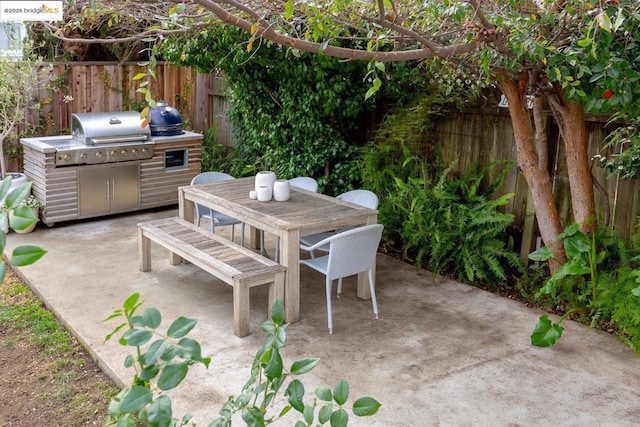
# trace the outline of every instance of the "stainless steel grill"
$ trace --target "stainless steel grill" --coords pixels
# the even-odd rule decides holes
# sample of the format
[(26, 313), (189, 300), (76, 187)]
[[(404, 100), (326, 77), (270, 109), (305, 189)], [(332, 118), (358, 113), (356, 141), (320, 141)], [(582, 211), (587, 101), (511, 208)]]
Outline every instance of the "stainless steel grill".
[(71, 138), (58, 141), (55, 145), (56, 151), (56, 167), (74, 165), (110, 163), (135, 160), (150, 159), (153, 155), (153, 142), (149, 125), (143, 125), (139, 113), (135, 111), (126, 112), (86, 113), (71, 114)]

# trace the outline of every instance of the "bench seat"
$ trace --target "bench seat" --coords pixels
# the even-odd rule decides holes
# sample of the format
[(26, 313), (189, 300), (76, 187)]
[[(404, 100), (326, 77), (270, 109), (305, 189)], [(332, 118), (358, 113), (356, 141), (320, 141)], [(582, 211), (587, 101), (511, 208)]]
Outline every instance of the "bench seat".
[(233, 287), (234, 333), (241, 338), (250, 333), (250, 316), (249, 291), (251, 287), (265, 284), (269, 285), (269, 302), (268, 313), (276, 298), (284, 299), (284, 282), (286, 267), (178, 217), (171, 217), (138, 224), (139, 256), (139, 267), (142, 272), (151, 271), (151, 240), (170, 251), (170, 264), (175, 265), (188, 261)]

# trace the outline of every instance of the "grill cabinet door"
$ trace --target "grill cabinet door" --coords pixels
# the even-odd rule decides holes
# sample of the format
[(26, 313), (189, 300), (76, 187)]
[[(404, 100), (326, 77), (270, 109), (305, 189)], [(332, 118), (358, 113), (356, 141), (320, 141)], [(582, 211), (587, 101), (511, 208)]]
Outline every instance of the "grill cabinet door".
[(140, 203), (139, 164), (130, 165), (97, 167), (93, 168), (80, 168), (78, 172), (79, 204), (79, 217), (88, 217), (139, 209)]
[(110, 168), (106, 167), (80, 169), (78, 171), (79, 211), (79, 216), (82, 217), (94, 216), (109, 213), (111, 205), (109, 184), (110, 180)]
[(140, 193), (139, 164), (134, 165), (120, 166), (115, 166), (111, 168), (110, 175), (111, 181), (110, 185), (111, 195), (111, 212), (122, 212), (139, 209), (140, 203)]

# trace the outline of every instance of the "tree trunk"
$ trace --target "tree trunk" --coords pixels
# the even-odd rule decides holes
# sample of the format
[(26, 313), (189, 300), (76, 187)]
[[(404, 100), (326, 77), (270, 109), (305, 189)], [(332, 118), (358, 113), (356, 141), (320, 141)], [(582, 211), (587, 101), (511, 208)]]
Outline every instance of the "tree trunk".
[(505, 73), (499, 75), (498, 85), (509, 103), (509, 111), (512, 122), (516, 147), (517, 163), (523, 174), (530, 188), (539, 228), (544, 244), (552, 248), (555, 260), (549, 260), (549, 267), (552, 274), (566, 261), (566, 256), (562, 242), (556, 239), (562, 231), (562, 226), (553, 197), (552, 181), (546, 162), (541, 162), (536, 147), (536, 137), (535, 127), (530, 114), (526, 106), (526, 95), (528, 79), (528, 73), (524, 72), (519, 74), (513, 79)]
[(587, 142), (587, 136), (582, 107), (574, 103), (566, 103), (551, 95), (549, 99), (552, 112), (560, 129), (561, 135), (565, 143), (566, 159), (571, 194), (572, 208), (574, 219), (580, 225), (583, 232), (590, 233), (595, 230), (597, 223), (595, 211), (595, 203), (593, 177), (591, 173)]

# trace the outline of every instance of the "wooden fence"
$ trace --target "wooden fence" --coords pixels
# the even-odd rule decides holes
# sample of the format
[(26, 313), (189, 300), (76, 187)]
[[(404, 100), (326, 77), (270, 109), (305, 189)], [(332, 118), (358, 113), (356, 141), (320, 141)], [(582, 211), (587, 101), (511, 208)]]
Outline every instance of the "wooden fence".
[[(140, 81), (133, 81), (134, 75), (147, 70), (136, 63), (115, 63), (77, 62), (53, 64), (50, 70), (46, 68), (48, 87), (40, 89), (35, 96), (40, 108), (32, 110), (28, 121), (33, 125), (39, 124), (42, 134), (64, 134), (69, 132), (70, 113), (82, 112), (119, 111), (144, 107), (144, 96), (137, 91)], [(159, 64), (156, 70), (157, 79), (150, 82), (149, 88), (156, 100), (163, 99), (180, 111), (188, 128), (203, 133), (213, 127), (215, 142), (229, 145), (233, 144), (232, 129), (227, 117), (223, 77), (214, 74), (202, 75), (188, 68), (179, 68), (166, 64)], [(515, 148), (511, 123), (506, 109), (495, 107), (480, 111), (457, 114), (440, 121), (436, 134), (446, 163), (458, 160), (457, 171), (463, 171), (472, 163), (486, 164), (495, 160), (515, 160)], [(614, 214), (614, 224), (624, 238), (628, 238), (633, 234), (640, 207), (638, 182), (617, 180), (595, 165), (592, 169), (595, 178), (606, 189), (607, 197), (597, 196), (599, 215), (603, 216), (605, 201), (609, 203)], [(524, 231), (524, 254), (536, 244), (535, 221), (528, 185), (515, 166), (497, 193), (516, 193), (505, 210), (515, 215), (515, 228)], [(571, 207), (563, 146), (557, 130), (549, 118), (549, 139), (552, 144), (550, 169), (554, 178), (554, 193), (560, 208), (560, 214), (565, 224), (571, 222)], [(587, 122), (590, 156), (598, 154), (605, 135), (604, 121), (592, 120)]]
[[(439, 122), (437, 137), (441, 144), (444, 161), (448, 164), (457, 159), (456, 172), (465, 171), (472, 163), (484, 165), (496, 160), (516, 160), (514, 137), (510, 118), (506, 109), (497, 108), (486, 108), (481, 111), (456, 114)], [(637, 180), (619, 180), (600, 167), (594, 162), (591, 169), (595, 180), (605, 189), (606, 197), (596, 191), (597, 213), (601, 224), (605, 216), (607, 204), (611, 213), (611, 222), (624, 238), (630, 238), (634, 232), (640, 209), (639, 187)], [(537, 235), (535, 220), (530, 192), (523, 175), (514, 167), (510, 172), (502, 186), (496, 190), (494, 194), (516, 193), (504, 210), (515, 215), (514, 227), (523, 232), (523, 256), (535, 247)], [(572, 222), (571, 201), (564, 146), (557, 128), (549, 116), (547, 133), (550, 144), (550, 160), (549, 169), (553, 177), (554, 195), (563, 224), (567, 225)], [(601, 151), (606, 132), (604, 119), (591, 117), (587, 122), (589, 154), (591, 158), (597, 154), (609, 154)], [(487, 176), (492, 180), (498, 170)]]
[[(144, 108), (144, 95), (137, 92), (142, 80), (133, 80), (137, 74), (146, 72), (146, 68), (136, 63), (81, 62), (57, 63), (40, 68), (43, 82), (34, 95), (34, 101), (39, 108), (29, 110), (28, 124), (39, 125), (43, 133), (69, 133), (70, 115), (74, 113), (119, 111)], [(204, 133), (213, 126), (217, 129), (218, 143), (232, 143), (231, 135), (224, 114), (223, 78), (214, 74), (202, 75), (189, 68), (179, 68), (168, 64), (160, 63), (155, 70), (157, 79), (150, 81), (148, 87), (155, 100), (163, 100), (180, 111), (186, 126), (190, 129)]]

